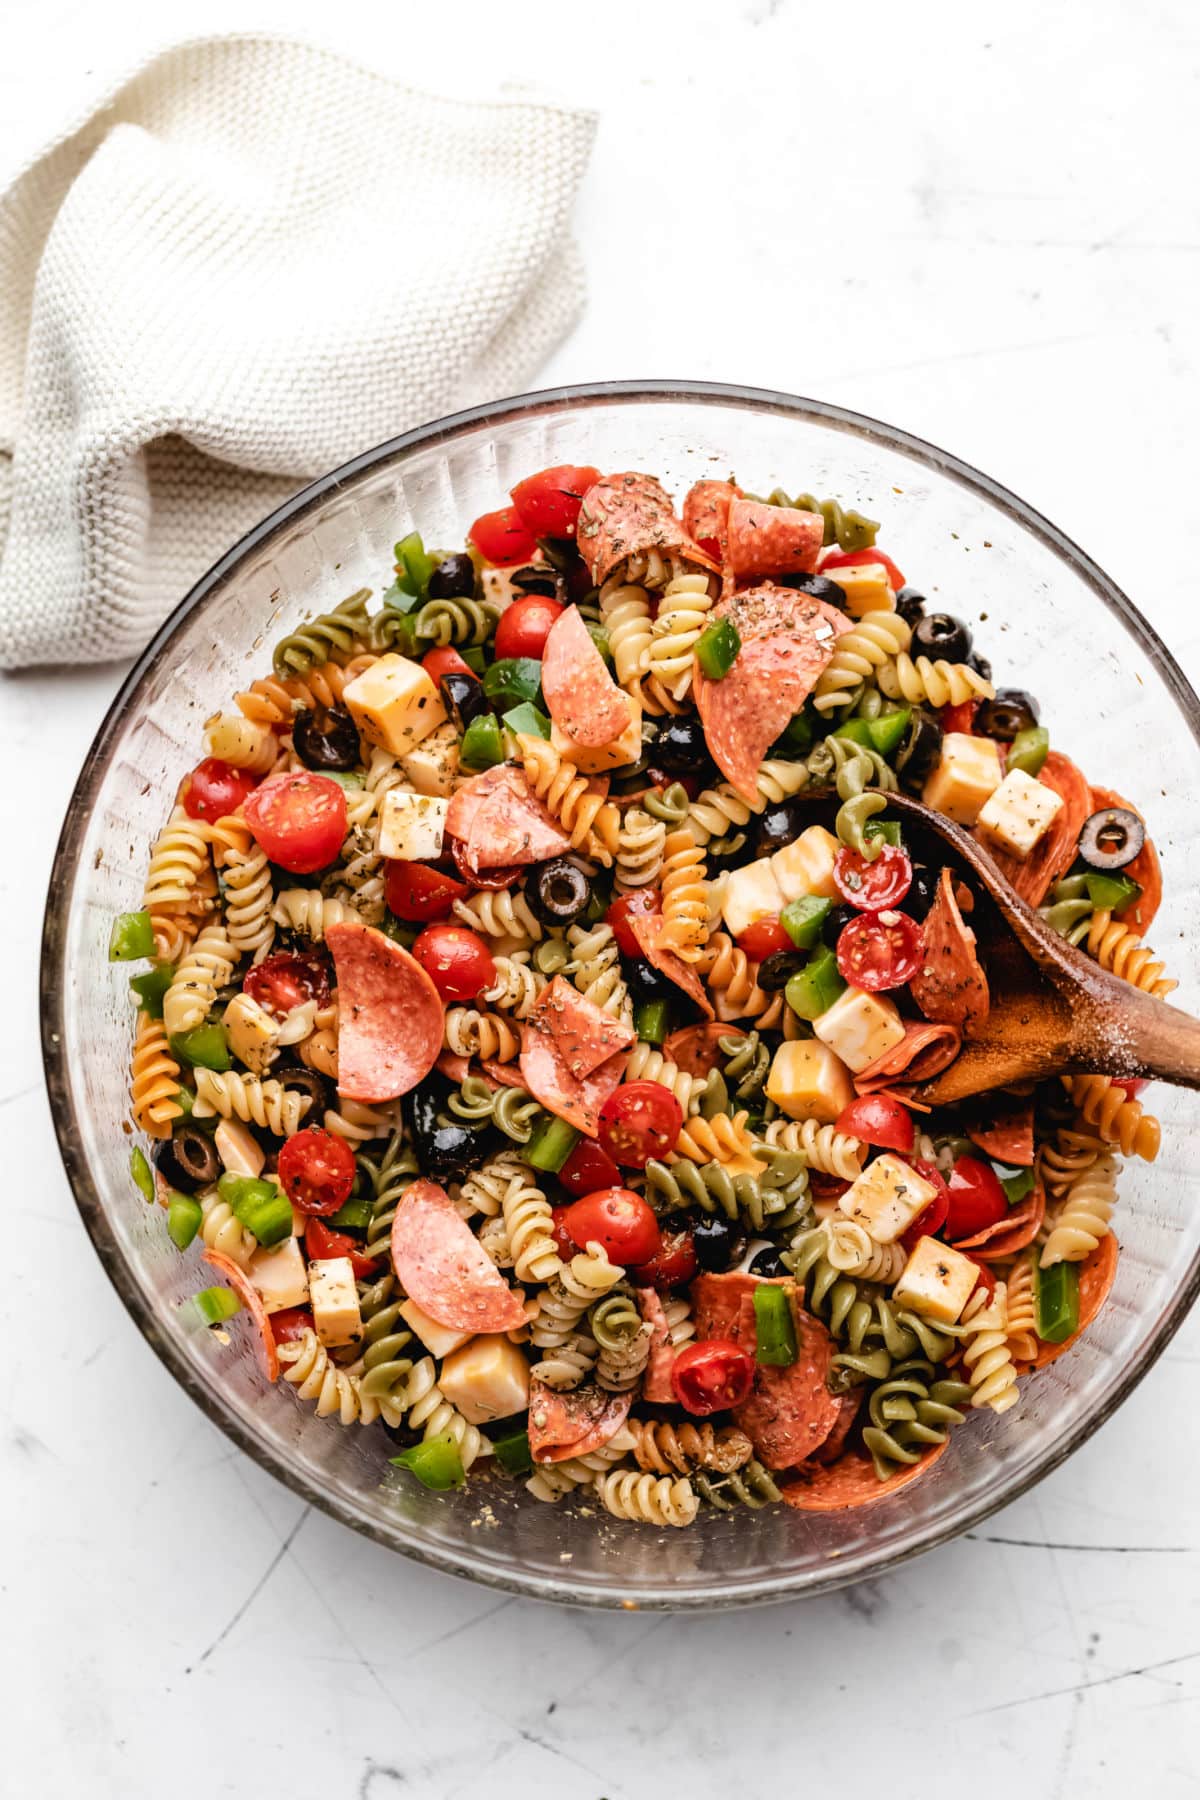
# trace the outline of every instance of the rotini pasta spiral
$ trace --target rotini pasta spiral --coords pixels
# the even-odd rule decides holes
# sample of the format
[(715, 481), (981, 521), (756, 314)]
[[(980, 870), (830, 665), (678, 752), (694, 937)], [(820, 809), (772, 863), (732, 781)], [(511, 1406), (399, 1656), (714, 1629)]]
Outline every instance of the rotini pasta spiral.
[(183, 1034), (199, 1026), (216, 1002), (217, 991), (229, 981), (239, 957), (224, 926), (215, 923), (205, 927), (178, 965), (163, 1001), (163, 1022), (169, 1037)]
[(204, 920), (200, 915), (174, 912), (169, 909), (152, 910), (149, 915), (154, 939), (156, 959), (161, 962), (175, 964), (179, 961), (201, 927)]
[(781, 1499), (782, 1495), (772, 1475), (758, 1459), (752, 1459), (742, 1468), (716, 1479), (703, 1469), (696, 1470), (691, 1478), (699, 1500), (719, 1511), (731, 1511), (740, 1505), (756, 1510)]
[(338, 1009), (335, 1002), (318, 1010), (314, 1016), (312, 1032), (297, 1045), (299, 1056), (304, 1065), (336, 1082), (338, 1075)]
[(830, 546), (836, 543), (841, 550), (851, 552), (873, 547), (878, 529), (878, 523), (867, 518), (855, 510), (845, 508), (835, 499), (818, 500), (809, 494), (800, 494), (791, 499), (779, 488), (770, 495), (768, 503), (820, 514), (824, 521), (824, 545)]
[(630, 1419), (629, 1426), (634, 1438), (633, 1457), (642, 1471), (657, 1475), (688, 1474), (700, 1468), (718, 1474), (728, 1474), (748, 1463), (754, 1454), (751, 1440), (740, 1428), (730, 1425), (715, 1427), (709, 1422), (698, 1425), (689, 1422), (679, 1425), (664, 1421)]
[(486, 1218), (494, 1218), (501, 1214), (504, 1196), (515, 1177), (525, 1179), (529, 1168), (515, 1148), (506, 1147), (489, 1155), (478, 1169), (472, 1171), (462, 1181), (451, 1188), (451, 1196), (460, 1212), (468, 1218), (478, 1214)]
[(900, 1466), (911, 1466), (934, 1445), (942, 1443), (953, 1425), (962, 1423), (965, 1415), (961, 1409), (973, 1392), (967, 1383), (954, 1379), (936, 1380), (933, 1364), (921, 1358), (896, 1364), (888, 1378), (873, 1390), (868, 1401), (869, 1424), (863, 1428), (863, 1445), (874, 1461), (876, 1475), (884, 1481)]
[(277, 1137), (293, 1136), (311, 1103), (309, 1096), (283, 1087), (279, 1081), (272, 1079), (263, 1080), (231, 1070), (223, 1074), (197, 1066), (195, 1073), (197, 1096), (193, 1110), (196, 1117), (217, 1116), (239, 1119), (268, 1130)]
[(829, 1238), (828, 1259), (834, 1268), (864, 1280), (891, 1285), (897, 1280), (907, 1261), (907, 1252), (901, 1243), (877, 1244), (861, 1226), (850, 1220), (834, 1216), (829, 1222), (828, 1234)]
[(896, 791), (897, 781), (895, 774), (880, 754), (847, 738), (832, 735), (822, 740), (809, 755), (805, 766), (812, 780), (822, 785), (834, 785), (841, 802), (851, 801), (870, 787), (876, 787), (884, 792)]
[(756, 795), (749, 801), (726, 781), (706, 790), (689, 806), (687, 828), (700, 847), (746, 825), (750, 817), (762, 812), (770, 805), (776, 805), (800, 791), (809, 781), (809, 770), (804, 762), (790, 762), (779, 759), (768, 759), (761, 764), (756, 777)]
[(1094, 909), (1083, 875), (1069, 875), (1056, 883), (1050, 892), (1047, 903), (1038, 908), (1039, 915), (1055, 931), (1073, 945), (1079, 945), (1088, 937)]
[(711, 1214), (722, 1213), (731, 1221), (741, 1221), (755, 1233), (795, 1227), (807, 1213), (807, 1175), (799, 1160), (783, 1158), (780, 1170), (769, 1169), (761, 1175), (746, 1173), (731, 1174), (728, 1168), (715, 1161), (701, 1165), (683, 1158), (668, 1165), (651, 1158), (645, 1169), (647, 1199), (665, 1212), (696, 1207)]
[(217, 713), (206, 723), (206, 743), (209, 754), (230, 765), (263, 776), (274, 767), (280, 752), (280, 742), (269, 727), (257, 723), (238, 713)]
[(668, 1340), (671, 1347), (677, 1350), (694, 1339), (696, 1330), (690, 1298), (684, 1293), (668, 1293), (661, 1298), (667, 1326)]
[(1046, 1268), (1063, 1261), (1076, 1262), (1085, 1259), (1109, 1231), (1112, 1212), (1117, 1200), (1116, 1161), (1112, 1155), (1103, 1155), (1076, 1176), (1050, 1225), (1049, 1234), (1040, 1256), (1041, 1267)]
[(364, 1328), (361, 1367), (358, 1383), (364, 1424), (372, 1421), (368, 1415), (377, 1411), (389, 1416), (402, 1414), (407, 1396), (408, 1379), (413, 1367), (413, 1357), (402, 1354), (413, 1341), (413, 1333), (405, 1327), (399, 1314), (405, 1297), (397, 1285), (394, 1275), (388, 1272), (374, 1282), (358, 1284), (360, 1310)]
[[(357, 1374), (336, 1366), (312, 1329), (306, 1329), (301, 1339), (280, 1345), (278, 1349), (282, 1378), (294, 1386), (300, 1400), (315, 1403), (316, 1417), (328, 1417), (336, 1414), (343, 1425), (350, 1425), (363, 1418), (364, 1408)], [(378, 1410), (390, 1425), (397, 1426), (402, 1422), (402, 1414), (388, 1409), (381, 1405)]]
[(666, 836), (660, 879), (663, 923), (659, 936), (660, 947), (673, 952), (685, 962), (694, 963), (699, 960), (708, 938), (708, 912), (704, 854), (687, 827), (681, 827)]
[(698, 1109), (702, 1098), (708, 1088), (708, 1078), (687, 1073), (665, 1059), (661, 1051), (650, 1043), (639, 1041), (632, 1046), (623, 1079), (628, 1082), (649, 1080), (667, 1088), (678, 1101), (685, 1118)]
[(611, 579), (602, 586), (599, 603), (601, 620), (607, 632), (617, 680), (629, 693), (641, 697), (641, 678), (648, 670), (652, 635), (649, 599), (644, 589), (620, 580)]
[(591, 1487), (597, 1478), (625, 1458), (633, 1447), (633, 1434), (623, 1425), (604, 1446), (593, 1452), (539, 1467), (525, 1484), (526, 1491), (539, 1501), (554, 1503), (581, 1488)]
[(501, 1013), (486, 1013), (467, 1006), (452, 1006), (446, 1011), (444, 1026), (446, 1047), (457, 1055), (504, 1062), (511, 1061), (519, 1055), (521, 1046), (520, 1037), (506, 1018)]
[(391, 1230), (398, 1204), (419, 1169), (412, 1146), (406, 1143), (402, 1127), (393, 1131), (381, 1158), (360, 1150), (356, 1154), (357, 1167), (370, 1185), (372, 1196), (372, 1214), (366, 1231), (363, 1253), (369, 1257), (389, 1256)]
[(643, 805), (646, 812), (669, 828), (674, 828), (684, 823), (688, 816), (690, 803), (686, 790), (680, 782), (671, 782), (663, 790), (651, 789), (643, 797)]
[(1034, 1292), (1033, 1255), (1026, 1251), (1018, 1256), (1006, 1276), (1007, 1296), (1007, 1313), (1006, 1322), (1009, 1351), (1015, 1363), (1030, 1363), (1036, 1358), (1040, 1346), (1036, 1331)]
[(493, 632), (499, 617), (499, 608), (493, 601), (461, 598), (440, 598), (427, 601), (416, 614), (414, 625), (415, 636), (421, 644), (438, 646), (483, 644)]
[(261, 960), (273, 943), (275, 931), (272, 909), (273, 890), (270, 866), (265, 852), (254, 843), (246, 849), (230, 848), (226, 855), (224, 865), (224, 902), (226, 927), (230, 943), (241, 953)]
[(356, 591), (331, 611), (306, 622), (278, 642), (273, 651), (273, 671), (280, 680), (293, 676), (307, 677), (317, 667), (331, 661), (347, 661), (368, 647), (369, 623), (367, 608), (371, 590), (365, 588)]
[(244, 1269), (258, 1246), (256, 1237), (237, 1220), (230, 1205), (222, 1199), (216, 1188), (210, 1188), (197, 1195), (201, 1206), (202, 1218), (198, 1236), (205, 1248), (217, 1251), (227, 1256)]
[(867, 790), (842, 803), (835, 817), (835, 831), (839, 841), (854, 850), (867, 861), (873, 861), (879, 856), (882, 845), (881, 839), (867, 837), (866, 827), (874, 816), (886, 810), (887, 802), (880, 792)]
[(394, 1104), (374, 1107), (349, 1099), (342, 1098), (337, 1109), (326, 1109), (322, 1122), (325, 1130), (344, 1139), (353, 1146), (374, 1138), (386, 1136), (396, 1127), (396, 1109)]
[(527, 954), (522, 952), (514, 956), (498, 955), (494, 958), (495, 976), (491, 984), (480, 993), (480, 1000), (523, 1021), (529, 1016), (546, 984), (546, 976), (529, 965)]
[(543, 938), (543, 928), (528, 906), (523, 894), (501, 890), (476, 892), (468, 901), (455, 900), (453, 907), (454, 915), (468, 927), (487, 936), (500, 937), (520, 937), (537, 944)]
[(747, 1106), (760, 1100), (770, 1069), (772, 1059), (771, 1052), (756, 1029), (742, 1036), (721, 1037), (718, 1041), (718, 1048), (724, 1057), (723, 1077), (726, 1083), (732, 1085), (734, 1098)]
[(606, 867), (611, 865), (619, 844), (620, 815), (616, 805), (590, 790), (587, 779), (546, 740), (519, 732), (516, 741), (523, 771), (531, 789), (570, 836), (572, 847), (594, 858)]
[(179, 1102), (180, 1067), (170, 1051), (163, 1023), (143, 1012), (139, 1014), (130, 1072), (130, 1094), (132, 1115), (137, 1126), (149, 1136), (164, 1139), (170, 1137), (172, 1123), (182, 1115), (183, 1108)]
[(190, 819), (181, 805), (177, 806), (154, 844), (147, 872), (143, 895), (143, 906), (152, 913), (184, 904), (194, 899), (201, 874), (209, 869), (209, 838), (204, 823)]
[(734, 1115), (716, 1114), (710, 1119), (696, 1117), (686, 1121), (670, 1159), (684, 1158), (696, 1163), (717, 1162), (733, 1171), (760, 1174), (767, 1165), (755, 1155), (755, 1142), (748, 1129), (748, 1112), (742, 1111)]
[(625, 981), (621, 973), (620, 955), (611, 927), (602, 922), (590, 928), (574, 925), (568, 929), (567, 940), (573, 955), (566, 968), (576, 988), (585, 998), (615, 1018), (627, 1021), (631, 1016), (632, 1009)]
[(553, 1238), (553, 1224), (550, 1204), (539, 1188), (528, 1165), (514, 1162), (512, 1174), (502, 1199), (502, 1213), (518, 1281), (528, 1283), (548, 1283), (558, 1275), (562, 1265)]
[(936, 709), (949, 705), (960, 705), (971, 699), (993, 699), (995, 691), (992, 683), (966, 663), (953, 663), (942, 659), (934, 660), (922, 655), (913, 660), (905, 651), (887, 660), (879, 669), (875, 678), (880, 689), (889, 699), (902, 700), (911, 705), (928, 704)]
[(640, 807), (629, 807), (621, 822), (615, 861), (614, 888), (618, 894), (655, 884), (659, 880), (667, 834), (665, 823)]
[(611, 1262), (600, 1246), (590, 1244), (586, 1250), (559, 1267), (540, 1299), (540, 1309), (530, 1328), (530, 1339), (535, 1346), (547, 1350), (560, 1348), (575, 1332), (585, 1312), (614, 1288), (623, 1276), (623, 1269)]
[(986, 1407), (1001, 1414), (1016, 1404), (1019, 1397), (1008, 1339), (1005, 1283), (1001, 1280), (990, 1297), (984, 1289), (977, 1289), (967, 1302), (962, 1318), (965, 1329), (963, 1343), (963, 1366), (969, 1373), (972, 1407)]
[(596, 1491), (605, 1509), (619, 1519), (659, 1526), (683, 1527), (691, 1524), (695, 1518), (699, 1502), (688, 1477), (656, 1477), (648, 1473), (617, 1471), (597, 1478)]
[(866, 1154), (867, 1145), (852, 1136), (839, 1132), (831, 1125), (822, 1125), (813, 1120), (793, 1121), (776, 1119), (764, 1125), (761, 1135), (764, 1143), (774, 1148), (803, 1154), (810, 1169), (851, 1183), (861, 1174)]
[(307, 888), (284, 889), (276, 898), (272, 914), (275, 924), (316, 941), (322, 941), (328, 928), (335, 924), (360, 922), (360, 916), (352, 905), (342, 900), (322, 895), (319, 890)]
[(464, 1472), (481, 1456), (491, 1451), (491, 1443), (478, 1428), (466, 1420), (446, 1399), (436, 1380), (436, 1368), (433, 1358), (426, 1356), (414, 1364), (407, 1381), (405, 1395), (405, 1409), (410, 1427), (422, 1429), (425, 1439), (447, 1435), (457, 1444)]
[(530, 1374), (558, 1391), (567, 1391), (575, 1388), (588, 1376), (596, 1365), (597, 1345), (593, 1338), (585, 1333), (575, 1333), (562, 1344), (552, 1349), (533, 1366)]
[(597, 1385), (614, 1392), (627, 1392), (639, 1385), (649, 1357), (651, 1328), (642, 1321), (636, 1302), (630, 1294), (618, 1291), (601, 1300), (593, 1307), (590, 1317), (591, 1331), (600, 1349), (596, 1370)]
[(828, 714), (849, 705), (864, 681), (869, 681), (875, 672), (891, 658), (908, 651), (911, 641), (911, 628), (897, 612), (873, 612), (855, 622), (851, 631), (839, 637), (832, 657), (818, 679), (813, 696), (814, 707), (819, 713)]
[(1139, 934), (1104, 910), (1093, 912), (1087, 936), (1087, 950), (1103, 968), (1156, 998), (1166, 998), (1179, 984), (1164, 976), (1164, 966), (1144, 944)]
[(274, 676), (253, 681), (249, 688), (235, 696), (235, 702), (245, 717), (258, 724), (269, 726), (289, 725), (299, 710), (325, 711), (340, 704), (344, 686), (378, 659), (374, 654), (363, 653), (343, 666), (332, 662), (314, 666), (305, 676), (295, 675), (282, 680)]
[(1050, 1200), (1061, 1200), (1079, 1174), (1090, 1168), (1106, 1150), (1105, 1140), (1092, 1134), (1060, 1127), (1053, 1140), (1042, 1143), (1037, 1152), (1037, 1166)]
[(685, 699), (691, 689), (694, 648), (705, 627), (713, 601), (708, 577), (700, 572), (676, 576), (665, 587), (652, 628), (648, 662), (649, 672), (676, 702)]
[(1139, 1101), (1130, 1098), (1105, 1075), (1080, 1075), (1063, 1077), (1063, 1084), (1085, 1122), (1093, 1127), (1106, 1142), (1118, 1144), (1124, 1156), (1135, 1155), (1148, 1162), (1155, 1160), (1161, 1143), (1161, 1126), (1153, 1115), (1145, 1113)]
[(705, 977), (719, 1017), (728, 1022), (738, 1019), (757, 1019), (765, 1025), (765, 1016), (774, 1003), (774, 997), (760, 988), (757, 982), (757, 967), (724, 931), (716, 931), (709, 937), (704, 954), (696, 967)]

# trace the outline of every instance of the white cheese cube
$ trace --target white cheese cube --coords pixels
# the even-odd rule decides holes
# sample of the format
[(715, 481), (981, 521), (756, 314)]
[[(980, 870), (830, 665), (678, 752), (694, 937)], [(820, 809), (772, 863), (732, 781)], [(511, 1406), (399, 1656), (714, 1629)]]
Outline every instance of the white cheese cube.
[(634, 699), (632, 719), (620, 736), (601, 746), (583, 746), (563, 732), (555, 722), (551, 721), (551, 744), (561, 757), (569, 761), (584, 775), (598, 774), (638, 760), (642, 753), (641, 708)]
[(306, 1304), (309, 1296), (309, 1286), (304, 1258), (297, 1238), (290, 1237), (274, 1248), (257, 1248), (246, 1265), (249, 1279), (262, 1298), (268, 1313)]
[(813, 1028), (816, 1036), (831, 1048), (855, 1074), (904, 1040), (905, 1030), (895, 1004), (888, 998), (849, 987), (814, 1023)]
[(839, 840), (822, 826), (812, 826), (803, 831), (792, 843), (774, 854), (770, 860), (777, 883), (787, 903), (805, 896), (814, 896), (837, 901), (840, 897), (833, 881), (834, 860), (841, 846)]
[(723, 916), (730, 935), (736, 938), (757, 920), (778, 915), (786, 902), (772, 869), (771, 859), (765, 858), (730, 871), (722, 901)]
[(981, 833), (989, 843), (1020, 858), (1027, 858), (1065, 804), (1060, 795), (1022, 770), (1016, 769), (1007, 774), (978, 813), (978, 825)]
[(503, 1335), (480, 1335), (447, 1357), (440, 1370), (439, 1384), (446, 1399), (471, 1423), (481, 1425), (525, 1410), (529, 1402), (530, 1374), (529, 1365), (522, 1351)]
[(226, 1006), (222, 1021), (226, 1030), (230, 1050), (256, 1074), (264, 1075), (273, 1059), (280, 1027), (276, 1020), (247, 993), (239, 992)]
[(259, 1176), (265, 1164), (264, 1152), (247, 1125), (239, 1120), (222, 1120), (215, 1130), (214, 1145), (226, 1171), (239, 1175), (253, 1177)]
[(1002, 771), (995, 743), (990, 739), (962, 733), (947, 733), (943, 739), (938, 761), (926, 781), (922, 795), (923, 802), (963, 826), (974, 826), (983, 805), (1001, 783)]
[(828, 571), (828, 577), (841, 587), (846, 596), (840, 608), (852, 618), (861, 618), (873, 611), (895, 611), (895, 596), (890, 586), (885, 566), (877, 563), (864, 563), (850, 566), (836, 566)]
[(311, 1261), (308, 1266), (308, 1281), (316, 1336), (327, 1349), (357, 1343), (362, 1335), (361, 1311), (352, 1265), (348, 1256)]
[(390, 789), (384, 795), (380, 818), (378, 848), (381, 855), (388, 859), (434, 862), (441, 857), (449, 800), (441, 797), (410, 793), (399, 789)]
[(766, 1085), (766, 1093), (790, 1118), (813, 1119), (822, 1123), (832, 1123), (855, 1097), (848, 1070), (831, 1048), (819, 1041), (806, 1039), (786, 1042), (776, 1051)]
[(838, 1202), (840, 1210), (862, 1227), (875, 1242), (883, 1244), (894, 1242), (935, 1197), (937, 1189), (896, 1156), (885, 1152), (868, 1166)]
[(444, 1327), (432, 1319), (413, 1300), (407, 1300), (399, 1309), (401, 1317), (432, 1354), (439, 1359), (446, 1357), (469, 1341), (473, 1334)]
[(428, 736), (414, 750), (400, 759), (401, 768), (412, 789), (418, 794), (451, 796), (459, 771), (459, 735), (452, 722), (447, 721)]
[(343, 689), (343, 700), (363, 737), (398, 757), (409, 753), (447, 719), (437, 687), (421, 665), (395, 652), (380, 657)]
[(895, 1285), (893, 1297), (897, 1306), (906, 1307), (937, 1323), (952, 1324), (958, 1321), (977, 1281), (980, 1269), (966, 1255), (929, 1235), (919, 1239)]
[(512, 579), (513, 570), (500, 567), (486, 567), (480, 573), (481, 598), (498, 608), (501, 615), (513, 602), (525, 598), (525, 590), (518, 588)]

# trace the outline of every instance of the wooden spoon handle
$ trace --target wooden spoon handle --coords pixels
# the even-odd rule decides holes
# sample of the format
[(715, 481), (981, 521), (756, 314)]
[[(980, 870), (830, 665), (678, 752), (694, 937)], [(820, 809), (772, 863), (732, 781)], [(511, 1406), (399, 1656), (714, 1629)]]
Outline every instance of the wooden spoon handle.
[(1074, 1010), (1071, 1035), (1071, 1067), (1121, 1077), (1157, 1078), (1190, 1088), (1200, 1088), (1200, 1020), (1109, 975), (1103, 974), (1088, 981), (1088, 994)]

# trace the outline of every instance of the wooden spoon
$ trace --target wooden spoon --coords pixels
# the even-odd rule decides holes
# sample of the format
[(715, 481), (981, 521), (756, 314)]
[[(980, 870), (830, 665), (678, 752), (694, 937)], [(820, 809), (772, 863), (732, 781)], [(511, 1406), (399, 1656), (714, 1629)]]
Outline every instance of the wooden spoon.
[[(945, 1072), (913, 1088), (914, 1097), (928, 1105), (948, 1104), (991, 1089), (1064, 1074), (1100, 1073), (1123, 1078), (1153, 1078), (1200, 1089), (1200, 1021), (1101, 969), (1093, 959), (1067, 943), (1017, 894), (981, 845), (954, 823), (901, 792), (886, 795), (888, 811), (904, 820), (909, 843), (933, 866), (963, 864), (979, 898), (969, 919), (989, 981), (991, 1005), (987, 1020)], [(836, 792), (800, 793), (789, 805), (811, 808), (813, 822), (831, 826), (839, 804)], [(940, 840), (922, 850), (920, 838)]]

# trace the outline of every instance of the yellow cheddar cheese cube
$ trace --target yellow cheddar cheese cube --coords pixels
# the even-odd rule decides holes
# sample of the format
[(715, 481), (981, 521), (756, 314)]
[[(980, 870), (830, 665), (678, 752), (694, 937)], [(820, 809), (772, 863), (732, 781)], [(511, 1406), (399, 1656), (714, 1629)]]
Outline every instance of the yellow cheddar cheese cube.
[(722, 898), (722, 912), (729, 934), (736, 938), (757, 920), (778, 915), (786, 902), (774, 874), (770, 858), (764, 858), (729, 871)]
[(413, 791), (424, 795), (448, 797), (453, 793), (456, 780), (460, 772), (459, 735), (452, 722), (448, 721), (430, 734), (411, 752), (400, 759), (402, 770)]
[(834, 861), (841, 846), (839, 840), (824, 827), (811, 826), (799, 834), (795, 840), (770, 858), (774, 875), (786, 903), (805, 896), (814, 896), (837, 901), (840, 897), (833, 881)]
[(309, 1287), (305, 1263), (297, 1238), (290, 1237), (274, 1248), (257, 1248), (249, 1260), (246, 1273), (262, 1298), (266, 1311), (270, 1313), (305, 1304), (309, 1296)]
[(238, 1175), (257, 1177), (265, 1166), (265, 1154), (248, 1126), (239, 1120), (223, 1120), (217, 1125), (214, 1135), (214, 1144), (225, 1170)]
[(995, 743), (990, 739), (959, 733), (947, 733), (943, 739), (938, 760), (926, 781), (922, 795), (924, 804), (944, 814), (964, 827), (974, 825), (984, 804), (1000, 785), (1003, 773)]
[(857, 565), (838, 566), (829, 571), (829, 576), (843, 591), (845, 599), (840, 608), (852, 618), (861, 618), (872, 611), (895, 611), (895, 596), (888, 580), (887, 570), (882, 564), (865, 562)]
[(308, 1280), (315, 1333), (324, 1346), (331, 1348), (357, 1343), (362, 1337), (361, 1311), (352, 1264), (347, 1256), (311, 1261), (308, 1267)]
[(839, 1208), (850, 1219), (861, 1226), (876, 1243), (893, 1243), (936, 1196), (935, 1187), (895, 1155), (886, 1152), (873, 1160), (839, 1200)]
[(551, 744), (561, 757), (569, 761), (584, 775), (599, 774), (639, 759), (642, 753), (642, 718), (640, 705), (634, 700), (632, 718), (619, 737), (604, 745), (591, 747), (581, 745), (565, 734), (555, 722), (551, 723)]
[(481, 1425), (525, 1410), (529, 1405), (530, 1366), (521, 1350), (505, 1336), (488, 1334), (476, 1337), (446, 1358), (441, 1367), (439, 1384), (446, 1399), (471, 1423)]
[(441, 1360), (468, 1342), (473, 1334), (444, 1327), (432, 1319), (413, 1300), (407, 1300), (399, 1309), (400, 1315), (409, 1327), (433, 1355)]
[(980, 1269), (970, 1258), (952, 1247), (930, 1236), (919, 1239), (895, 1285), (893, 1297), (897, 1306), (906, 1307), (936, 1323), (950, 1325), (958, 1321), (977, 1281)]
[(904, 1040), (905, 1030), (895, 1003), (885, 997), (850, 987), (841, 994), (836, 1002), (814, 1021), (813, 1032), (856, 1074)]
[(1008, 774), (987, 800), (978, 814), (978, 827), (988, 843), (1019, 858), (1027, 858), (1063, 807), (1063, 798), (1052, 789), (1018, 768)]
[(446, 713), (437, 688), (421, 664), (397, 653), (381, 656), (343, 689), (343, 700), (364, 739), (398, 757), (406, 755), (446, 721)]
[(776, 1051), (766, 1085), (767, 1096), (788, 1116), (795, 1119), (813, 1119), (822, 1123), (832, 1123), (855, 1096), (848, 1070), (831, 1048), (815, 1039), (786, 1042)]

